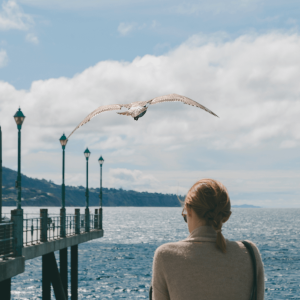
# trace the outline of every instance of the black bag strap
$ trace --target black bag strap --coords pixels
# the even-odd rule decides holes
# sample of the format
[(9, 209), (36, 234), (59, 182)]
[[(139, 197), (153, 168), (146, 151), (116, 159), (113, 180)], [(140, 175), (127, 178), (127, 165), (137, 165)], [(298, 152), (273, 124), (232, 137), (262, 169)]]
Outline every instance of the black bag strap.
[(252, 248), (251, 244), (245, 241), (242, 241), (242, 242), (247, 249), (251, 257), (252, 264), (253, 268), (253, 286), (251, 294), (250, 300), (257, 300), (257, 273), (256, 260), (253, 248)]
[(152, 300), (152, 293), (153, 287), (152, 289), (152, 285), (151, 283), (149, 290), (149, 299)]

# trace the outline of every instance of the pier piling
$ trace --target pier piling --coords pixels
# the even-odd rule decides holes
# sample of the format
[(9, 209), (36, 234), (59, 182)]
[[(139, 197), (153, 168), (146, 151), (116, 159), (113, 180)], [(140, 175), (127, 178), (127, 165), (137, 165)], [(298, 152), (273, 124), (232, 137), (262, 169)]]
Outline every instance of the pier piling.
[[(67, 299), (64, 288), (60, 273), (58, 270), (57, 263), (55, 257), (54, 252), (45, 255), (43, 255), (43, 272), (42, 272), (46, 277), (44, 280), (44, 276), (43, 278), (43, 282), (44, 282), (45, 279), (45, 284), (46, 291), (43, 290), (43, 300), (46, 299), (50, 299), (51, 295), (51, 293), (49, 297), (49, 279), (52, 284), (54, 292), (56, 299), (64, 300)], [(43, 284), (43, 288), (44, 288), (44, 284)]]
[(42, 299), (45, 300), (50, 300), (51, 298), (51, 282), (49, 270), (49, 261), (47, 256), (48, 254), (42, 256)]
[(78, 245), (75, 245), (71, 247), (71, 300), (77, 300), (78, 298)]
[(59, 253), (60, 253), (60, 274), (61, 278), (65, 293), (65, 295), (68, 295), (68, 249), (66, 248), (62, 249), (61, 249)]
[(11, 299), (10, 294), (11, 296), (11, 278), (9, 278), (5, 280), (0, 282), (1, 299), (4, 300), (9, 300)]

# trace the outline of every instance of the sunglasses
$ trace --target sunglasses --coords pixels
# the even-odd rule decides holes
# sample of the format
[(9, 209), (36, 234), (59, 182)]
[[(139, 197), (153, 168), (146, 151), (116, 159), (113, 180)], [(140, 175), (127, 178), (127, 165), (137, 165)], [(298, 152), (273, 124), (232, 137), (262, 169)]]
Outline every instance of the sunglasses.
[(187, 215), (185, 212), (184, 214), (185, 210), (183, 207), (182, 214), (183, 218), (186, 223), (187, 223)]

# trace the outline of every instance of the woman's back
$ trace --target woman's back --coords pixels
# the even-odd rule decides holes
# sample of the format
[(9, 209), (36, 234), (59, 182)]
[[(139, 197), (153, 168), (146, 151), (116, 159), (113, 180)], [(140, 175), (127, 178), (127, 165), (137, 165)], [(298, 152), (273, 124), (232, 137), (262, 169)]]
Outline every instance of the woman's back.
[[(253, 269), (250, 255), (244, 245), (240, 242), (233, 242), (226, 240), (226, 253), (221, 252), (216, 246), (216, 231), (210, 226), (202, 226), (195, 229), (187, 239), (179, 242), (166, 244), (161, 246), (156, 250), (153, 265), (153, 296), (154, 300), (170, 299), (174, 300), (195, 299), (220, 300), (220, 299), (241, 300), (249, 300), (253, 283)], [(263, 267), (260, 255), (255, 245), (251, 243), (256, 257), (257, 267), (258, 288), (257, 299), (259, 300), (263, 299), (264, 291), (264, 282)]]

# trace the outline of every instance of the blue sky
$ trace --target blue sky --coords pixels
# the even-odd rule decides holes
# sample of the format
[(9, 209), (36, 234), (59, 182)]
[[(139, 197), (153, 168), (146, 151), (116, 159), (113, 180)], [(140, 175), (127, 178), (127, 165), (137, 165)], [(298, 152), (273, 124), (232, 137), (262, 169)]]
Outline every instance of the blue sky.
[(64, 131), (67, 135), (90, 112), (100, 105), (150, 99), (163, 94), (176, 93), (188, 96), (209, 108), (219, 115), (220, 119), (179, 103), (165, 104), (151, 107), (145, 116), (137, 122), (112, 112), (104, 113), (77, 131), (67, 145), (67, 185), (85, 185), (83, 150), (88, 146), (91, 151), (91, 186), (98, 187), (99, 167), (96, 161), (101, 154), (105, 157), (104, 185), (110, 187), (184, 194), (198, 178), (209, 177), (219, 179), (227, 185), (234, 204), (251, 204), (269, 207), (299, 207), (300, 160), (299, 156), (300, 134), (299, 118), (300, 106), (299, 70), (300, 56), (299, 14), (300, 6), (298, 1), (124, 1), (55, 1), (22, 0), (18, 1), (2, 1), (0, 11), (0, 113), (5, 145), (3, 162), (5, 166), (16, 169), (16, 130), (12, 116), (20, 104), (26, 117), (23, 129), (23, 151), (22, 172), (33, 177), (51, 179), (57, 183), (61, 182), (61, 150), (57, 140)]
[[(163, 54), (177, 46), (195, 34), (222, 34), (228, 39), (232, 39), (244, 34), (254, 32), (259, 34), (274, 30), (294, 30), (298, 28), (299, 10), (299, 1), (168, 1), (122, 1), (121, 5), (119, 1), (33, 1), (27, 0), (12, 2), (19, 6), (9, 10), (11, 15), (17, 12), (22, 12), (23, 28), (17, 29), (1, 30), (1, 48), (7, 52), (9, 63), (5, 68), (0, 69), (1, 79), (7, 81), (16, 87), (28, 89), (32, 81), (64, 76), (71, 77), (102, 60), (120, 60), (131, 61), (137, 56), (148, 54), (158, 55)], [(2, 6), (8, 6), (7, 1), (2, 1)], [(5, 8), (2, 8), (2, 16), (5, 17)]]

